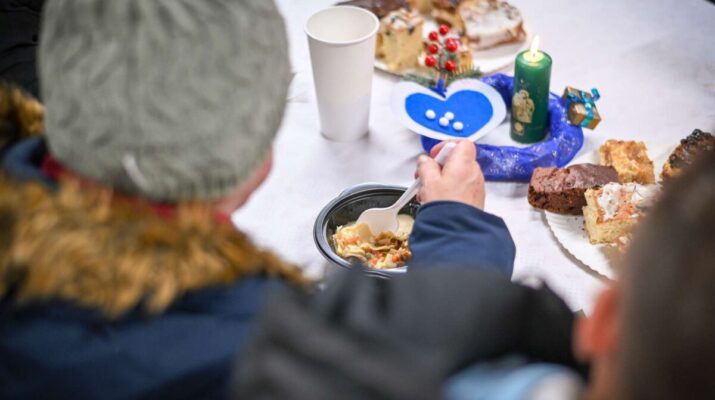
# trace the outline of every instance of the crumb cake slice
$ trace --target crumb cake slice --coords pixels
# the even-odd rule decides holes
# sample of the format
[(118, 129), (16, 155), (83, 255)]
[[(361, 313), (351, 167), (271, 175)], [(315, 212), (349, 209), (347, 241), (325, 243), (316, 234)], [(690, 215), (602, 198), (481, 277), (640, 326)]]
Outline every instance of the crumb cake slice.
[(423, 48), (423, 18), (414, 10), (399, 9), (388, 14), (381, 20), (381, 26), (378, 36), (376, 48), (377, 57), (381, 57), (389, 69), (394, 72), (399, 72), (408, 69), (417, 67), (419, 56)]
[(423, 15), (430, 16), (432, 9), (432, 0), (406, 0), (408, 4), (409, 4), (411, 8), (416, 10)]
[(693, 163), (702, 152), (711, 151), (715, 149), (715, 137), (710, 133), (695, 129), (688, 137), (682, 139), (680, 143), (669, 157), (663, 167), (661, 178), (665, 180), (679, 175), (685, 167)]
[(617, 182), (618, 176), (615, 170), (611, 167), (600, 166), (592, 164), (577, 164), (566, 168), (546, 167), (540, 167), (535, 169), (530, 182), (528, 194), (528, 201), (533, 207), (561, 214), (580, 215), (586, 203), (584, 195), (585, 190), (612, 182)]
[(616, 243), (623, 237), (628, 235), (650, 205), (658, 191), (658, 185), (643, 185), (635, 183), (611, 183), (599, 188), (590, 189), (585, 192), (586, 205), (583, 209), (585, 228), (592, 244), (605, 243), (609, 244)]
[(465, 2), (459, 7), (458, 12), (463, 22), (465, 35), (469, 40), (472, 50), (481, 50), (491, 48), (501, 44), (522, 41), (526, 38), (526, 33), (523, 27), (523, 20), (520, 10), (505, 1), (486, 0)]
[(651, 184), (655, 183), (655, 179), (653, 163), (650, 159), (647, 153), (647, 148), (643, 142), (613, 140), (609, 140), (599, 148), (600, 164), (606, 166), (611, 166), (615, 168), (618, 173), (620, 183), (626, 183), (633, 182), (643, 184)]

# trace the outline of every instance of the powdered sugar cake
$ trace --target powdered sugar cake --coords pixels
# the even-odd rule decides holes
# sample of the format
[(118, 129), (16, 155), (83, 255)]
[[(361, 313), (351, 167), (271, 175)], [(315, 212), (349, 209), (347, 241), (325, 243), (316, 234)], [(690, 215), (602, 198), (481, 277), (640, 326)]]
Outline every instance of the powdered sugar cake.
[(659, 185), (643, 185), (635, 183), (611, 183), (599, 188), (586, 190), (585, 196), (587, 204), (583, 209), (585, 228), (592, 244), (605, 243), (616, 243), (621, 237), (628, 236), (633, 228), (653, 201), (658, 191)]

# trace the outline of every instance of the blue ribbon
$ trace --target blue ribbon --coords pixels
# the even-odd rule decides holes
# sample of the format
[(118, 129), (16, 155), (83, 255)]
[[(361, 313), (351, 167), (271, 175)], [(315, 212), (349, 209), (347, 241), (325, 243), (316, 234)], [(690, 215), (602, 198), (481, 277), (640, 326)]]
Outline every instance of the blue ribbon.
[(594, 116), (595, 102), (600, 99), (600, 94), (597, 88), (593, 88), (591, 91), (591, 95), (589, 98), (586, 91), (581, 91), (577, 94), (570, 92), (567, 95), (566, 109), (569, 110), (571, 105), (575, 103), (580, 103), (584, 104), (587, 115), (585, 119), (581, 121), (580, 126), (587, 127), (593, 120)]

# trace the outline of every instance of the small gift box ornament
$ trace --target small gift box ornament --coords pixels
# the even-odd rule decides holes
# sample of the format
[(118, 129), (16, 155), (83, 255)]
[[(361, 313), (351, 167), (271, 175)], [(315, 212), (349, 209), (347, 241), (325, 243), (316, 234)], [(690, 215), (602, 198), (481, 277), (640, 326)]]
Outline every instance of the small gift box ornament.
[(601, 118), (595, 103), (600, 97), (599, 91), (593, 88), (590, 93), (570, 87), (566, 87), (564, 91), (563, 98), (567, 108), (569, 121), (574, 125), (579, 125), (586, 128), (594, 129), (601, 120)]

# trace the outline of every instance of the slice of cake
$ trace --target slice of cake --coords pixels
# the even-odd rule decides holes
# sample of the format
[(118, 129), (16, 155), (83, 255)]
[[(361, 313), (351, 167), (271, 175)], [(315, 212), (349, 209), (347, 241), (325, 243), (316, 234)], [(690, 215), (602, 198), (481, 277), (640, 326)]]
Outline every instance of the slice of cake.
[(599, 188), (590, 189), (585, 192), (586, 205), (583, 209), (586, 230), (592, 244), (605, 243), (617, 243), (622, 237), (630, 234), (632, 230), (654, 199), (658, 191), (658, 185), (643, 185), (635, 183), (611, 183)]
[(406, 0), (410, 7), (423, 15), (427, 16), (431, 15), (432, 7), (432, 0)]
[(611, 166), (615, 168), (618, 173), (620, 183), (626, 183), (632, 182), (644, 184), (654, 184), (655, 180), (653, 163), (648, 156), (646, 145), (642, 142), (613, 140), (609, 140), (599, 148), (600, 164), (606, 166)]
[(664, 165), (661, 175), (662, 180), (674, 177), (680, 174), (683, 168), (693, 163), (700, 153), (707, 151), (712, 151), (715, 147), (715, 137), (710, 133), (695, 129), (689, 136), (682, 140), (670, 156)]
[(464, 22), (459, 13), (458, 12), (459, 7), (464, 3), (474, 1), (481, 1), (479, 0), (432, 0), (432, 16), (438, 23), (449, 25), (453, 31), (453, 33), (461, 36), (464, 31)]
[(376, 50), (377, 56), (383, 59), (388, 68), (394, 72), (400, 72), (407, 69), (414, 68), (418, 66), (420, 54), (423, 48), (423, 35), (422, 31), (424, 21), (420, 14), (415, 11), (410, 11), (406, 9), (400, 9), (387, 14), (381, 21), (381, 26), (378, 36)]
[(611, 167), (607, 167), (590, 164), (578, 164), (565, 168), (548, 167), (535, 169), (531, 179), (528, 194), (528, 201), (533, 207), (561, 214), (580, 215), (586, 203), (584, 193), (589, 189), (612, 182), (617, 182), (618, 176), (615, 170)]
[(340, 2), (336, 5), (348, 5), (367, 9), (381, 19), (389, 13), (405, 6), (405, 0), (349, 0), (347, 1)]
[(526, 33), (523, 27), (523, 17), (517, 8), (505, 1), (501, 0), (433, 0), (432, 5), (432, 15), (438, 22), (449, 25), (456, 34), (465, 36), (469, 41), (469, 45), (472, 50), (479, 50), (486, 49), (507, 43), (525, 40)]
[(523, 41), (526, 37), (526, 33), (523, 27), (523, 19), (519, 9), (504, 1), (468, 1), (460, 5), (458, 12), (463, 23), (465, 36), (469, 39), (470, 47), (474, 50), (481, 50), (491, 48), (502, 44)]

